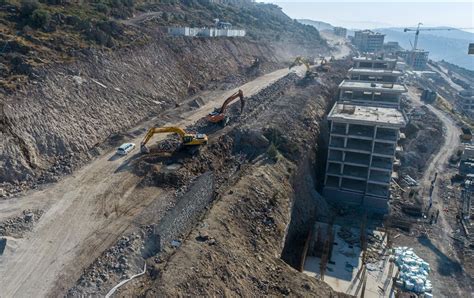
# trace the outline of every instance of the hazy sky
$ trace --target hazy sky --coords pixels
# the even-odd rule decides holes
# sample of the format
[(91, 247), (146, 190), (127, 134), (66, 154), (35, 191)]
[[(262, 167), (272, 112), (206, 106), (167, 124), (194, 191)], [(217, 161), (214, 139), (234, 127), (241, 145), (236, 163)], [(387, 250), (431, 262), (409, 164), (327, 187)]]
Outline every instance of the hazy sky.
[(283, 8), (283, 11), (292, 18), (303, 18), (327, 22), (334, 25), (360, 29), (366, 28), (387, 27), (399, 27), (416, 26), (417, 22), (422, 22), (426, 26), (449, 26), (462, 28), (466, 27), (470, 28), (474, 28), (474, 0), (468, 1), (420, 1), (415, 2), (405, 1), (366, 1), (362, 2), (349, 0), (332, 2), (327, 1), (309, 0), (257, 0), (257, 2), (269, 2), (274, 3)]

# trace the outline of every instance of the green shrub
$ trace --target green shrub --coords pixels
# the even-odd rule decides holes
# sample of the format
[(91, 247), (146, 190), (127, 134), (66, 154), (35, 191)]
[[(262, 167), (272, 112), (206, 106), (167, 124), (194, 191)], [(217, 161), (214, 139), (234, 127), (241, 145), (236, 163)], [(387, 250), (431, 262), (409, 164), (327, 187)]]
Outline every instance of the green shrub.
[(118, 8), (113, 8), (111, 11), (111, 15), (116, 18), (121, 19), (125, 19), (133, 15), (133, 10), (127, 7), (122, 6)]
[(134, 7), (135, 5), (135, 1), (133, 0), (122, 0), (122, 4), (127, 7)]
[(278, 159), (278, 157), (279, 153), (277, 148), (275, 144), (272, 142), (267, 150), (267, 154), (269, 158), (276, 162)]
[(97, 44), (101, 45), (105, 45), (107, 42), (109, 38), (107, 35), (107, 34), (100, 30), (96, 29), (92, 29), (86, 32), (86, 37), (87, 35), (88, 39), (95, 41)]
[(23, 0), (21, 1), (20, 10), (20, 15), (25, 18), (31, 16), (34, 11), (39, 8), (39, 3), (35, 0)]
[(111, 7), (115, 8), (119, 8), (122, 7), (122, 1), (120, 0), (110, 0), (109, 2)]
[(46, 26), (49, 22), (51, 18), (50, 14), (46, 11), (41, 9), (38, 9), (34, 10), (30, 18), (30, 24), (34, 27), (38, 28)]
[[(61, 5), (65, 3), (67, 1), (63, 0), (47, 0), (45, 1), (47, 4), (52, 5)], [(45, 0), (41, 1), (41, 2), (45, 2), (44, 1)]]
[(113, 21), (104, 21), (102, 22), (98, 22), (96, 25), (96, 27), (108, 35), (115, 36), (117, 37), (123, 34), (123, 29), (117, 22)]
[(105, 14), (109, 14), (110, 10), (110, 8), (105, 4), (101, 2), (100, 2), (96, 4), (95, 7), (97, 11)]
[(79, 18), (73, 20), (78, 22), (75, 25), (75, 27), (77, 30), (86, 31), (90, 30), (92, 27), (92, 25), (90, 21), (86, 19), (84, 20), (83, 20)]

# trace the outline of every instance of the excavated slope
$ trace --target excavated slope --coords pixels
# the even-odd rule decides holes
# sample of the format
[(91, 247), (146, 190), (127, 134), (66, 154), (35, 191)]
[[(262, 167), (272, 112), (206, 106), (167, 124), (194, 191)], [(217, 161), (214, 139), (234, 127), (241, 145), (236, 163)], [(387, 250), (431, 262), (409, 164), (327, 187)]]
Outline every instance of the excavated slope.
[(26, 181), (29, 186), (38, 182), (55, 182), (61, 173), (70, 173), (77, 164), (94, 154), (96, 148), (107, 136), (131, 126), (166, 109), (176, 107), (185, 97), (220, 81), (227, 81), (230, 85), (247, 80), (255, 57), (260, 60), (260, 71), (274, 69), (282, 57), (275, 54), (277, 50), (265, 44), (258, 44), (245, 39), (198, 39), (166, 38), (145, 46), (108, 53), (91, 52), (86, 60), (67, 65), (58, 65), (39, 71), (41, 79), (30, 83), (21, 90), (0, 100), (1, 139), (0, 152), (0, 182), (7, 191), (20, 191), (20, 182)]

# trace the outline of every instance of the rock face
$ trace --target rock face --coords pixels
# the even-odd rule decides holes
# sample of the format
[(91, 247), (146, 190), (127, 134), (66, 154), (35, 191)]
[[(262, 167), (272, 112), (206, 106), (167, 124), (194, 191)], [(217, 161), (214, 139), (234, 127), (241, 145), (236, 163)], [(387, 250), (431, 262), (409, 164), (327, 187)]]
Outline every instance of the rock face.
[(128, 128), (149, 117), (154, 116), (166, 109), (177, 106), (187, 95), (210, 86), (215, 87), (215, 82), (224, 81), (230, 76), (234, 81), (236, 75), (240, 75), (241, 80), (246, 80), (245, 74), (254, 61), (255, 57), (259, 57), (263, 70), (275, 69), (281, 57), (274, 54), (277, 50), (267, 45), (254, 43), (245, 39), (201, 39), (165, 38), (145, 46), (108, 53), (91, 53), (86, 60), (67, 65), (58, 65), (45, 69), (38, 70), (40, 80), (32, 83), (21, 90), (0, 100), (0, 137), (2, 141), (0, 148), (0, 183), (7, 192), (18, 189), (22, 182), (51, 182), (57, 180), (59, 174), (71, 172), (78, 162), (94, 154), (94, 148), (110, 135)]

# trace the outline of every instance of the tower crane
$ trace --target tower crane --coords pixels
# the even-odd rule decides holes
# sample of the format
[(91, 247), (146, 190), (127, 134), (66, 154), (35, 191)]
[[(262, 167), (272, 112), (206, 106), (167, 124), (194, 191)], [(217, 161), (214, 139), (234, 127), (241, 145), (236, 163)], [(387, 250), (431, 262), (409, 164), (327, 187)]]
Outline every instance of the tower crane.
[(422, 22), (418, 23), (418, 24), (416, 29), (410, 28), (406, 28), (405, 27), (404, 32), (415, 31), (415, 38), (413, 46), (413, 50), (415, 50), (417, 49), (418, 39), (420, 31), (446, 31), (457, 30), (470, 29), (474, 29), (472, 28), (420, 28), (420, 26), (424, 24), (420, 23)]

